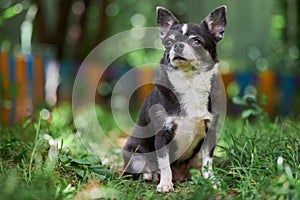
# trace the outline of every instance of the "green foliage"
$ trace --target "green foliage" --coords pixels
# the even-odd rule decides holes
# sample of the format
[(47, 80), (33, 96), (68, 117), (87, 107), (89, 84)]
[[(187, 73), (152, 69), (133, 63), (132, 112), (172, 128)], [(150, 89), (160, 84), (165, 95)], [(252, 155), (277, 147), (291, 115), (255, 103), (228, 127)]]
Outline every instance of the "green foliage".
[[(0, 199), (74, 199), (75, 195), (87, 189), (88, 185), (94, 181), (100, 183), (94, 187), (100, 198), (127, 199), (251, 199), (299, 199), (300, 191), (300, 173), (299, 128), (296, 121), (284, 120), (272, 122), (265, 119), (250, 122), (246, 120), (227, 120), (223, 133), (220, 137), (215, 151), (214, 168), (215, 180), (204, 179), (198, 169), (191, 170), (192, 178), (187, 181), (174, 183), (174, 192), (162, 194), (156, 192), (157, 181), (150, 182), (136, 181), (119, 176), (120, 172), (111, 169), (102, 163), (102, 159), (87, 150), (82, 144), (81, 138), (76, 136), (72, 121), (69, 104), (51, 111), (52, 121), (41, 119), (33, 124), (25, 120), (22, 126), (10, 128), (1, 128), (0, 152), (1, 156), (0, 163)], [(98, 107), (98, 117), (111, 116)], [(105, 122), (111, 124), (107, 129), (114, 126), (113, 118), (108, 117)], [(39, 137), (32, 137), (29, 142), (27, 137), (29, 133)], [(218, 190), (213, 189), (212, 184), (217, 184)], [(55, 122), (60, 116), (63, 123)], [(114, 127), (113, 131), (120, 131)], [(52, 115), (57, 115), (57, 119)]]
[[(242, 199), (296, 199), (299, 194), (299, 149), (298, 147), (299, 139), (296, 128), (290, 127), (286, 121), (282, 122), (268, 123), (264, 121), (259, 121), (261, 122), (254, 125), (247, 122), (242, 123), (238, 125), (239, 129), (233, 128), (237, 126), (235, 122), (231, 124), (232, 128), (226, 130), (222, 137), (228, 146), (220, 146), (226, 154), (227, 159), (225, 159), (218, 170), (223, 174), (223, 181), (232, 183), (231, 187), (236, 189)], [(281, 193), (280, 191), (275, 189), (279, 185), (283, 186), (285, 183), (285, 193)], [(283, 158), (282, 165), (277, 161)], [(283, 177), (289, 176), (289, 179)]]
[[(0, 151), (1, 158), (0, 161), (0, 181), (5, 184), (0, 185), (0, 191), (1, 199), (72, 199), (81, 185), (86, 183), (90, 180), (95, 180), (102, 181), (113, 178), (114, 173), (101, 163), (97, 157), (89, 153), (82, 144), (79, 137), (74, 137), (74, 132), (71, 128), (75, 126), (70, 124), (72, 120), (70, 105), (64, 105), (64, 106), (54, 109), (49, 118), (45, 118), (45, 115), (40, 112), (37, 123), (29, 123), (25, 120), (22, 125), (18, 127), (8, 128), (0, 127), (1, 134)], [(31, 138), (27, 143), (26, 135), (30, 133), (36, 136)]]
[(252, 94), (247, 94), (242, 97), (236, 96), (232, 98), (232, 102), (237, 105), (243, 106), (243, 110), (244, 109), (241, 114), (242, 119), (247, 119), (251, 117), (261, 118), (265, 116), (266, 113), (264, 111), (262, 107), (263, 106), (266, 104), (267, 97), (264, 94), (259, 101), (257, 98), (258, 97)]
[(108, 167), (103, 166), (98, 158), (92, 155), (88, 155), (86, 154), (78, 157), (74, 157), (69, 154), (65, 152), (62, 152), (58, 155), (59, 159), (59, 165), (61, 170), (64, 171), (68, 171), (75, 175), (78, 180), (82, 179), (86, 179), (87, 180), (92, 177), (100, 181), (102, 181), (108, 178), (112, 178), (114, 174), (112, 174), (114, 173), (106, 168)]

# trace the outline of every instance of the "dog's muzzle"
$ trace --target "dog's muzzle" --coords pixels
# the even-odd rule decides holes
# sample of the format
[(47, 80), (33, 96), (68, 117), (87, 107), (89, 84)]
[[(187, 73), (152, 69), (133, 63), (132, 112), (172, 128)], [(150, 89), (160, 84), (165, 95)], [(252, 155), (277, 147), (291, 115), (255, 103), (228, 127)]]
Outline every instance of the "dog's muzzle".
[(182, 42), (178, 42), (174, 44), (174, 49), (175, 53), (182, 54), (183, 50), (184, 50), (185, 44)]

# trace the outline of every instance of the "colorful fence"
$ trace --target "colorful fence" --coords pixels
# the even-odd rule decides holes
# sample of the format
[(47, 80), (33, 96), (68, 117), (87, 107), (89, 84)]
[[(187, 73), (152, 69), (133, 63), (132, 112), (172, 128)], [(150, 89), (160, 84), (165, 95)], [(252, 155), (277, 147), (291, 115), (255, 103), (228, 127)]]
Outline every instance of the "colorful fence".
[[(224, 74), (222, 76), (225, 87), (227, 92), (227, 96), (230, 97), (228, 93), (229, 89), (232, 84), (236, 84), (238, 88), (238, 96), (242, 97), (249, 88), (255, 88), (256, 92), (259, 99), (263, 94), (267, 97), (267, 101), (264, 107), (265, 111), (272, 115), (279, 115), (298, 114), (297, 109), (300, 108), (300, 74), (278, 74), (271, 71), (266, 71), (258, 74), (249, 72), (234, 73)], [(232, 105), (228, 97), (228, 103), (229, 107), (228, 109), (229, 113), (234, 112), (236, 106)]]
[[(71, 100), (73, 83), (76, 72), (79, 66), (79, 62), (64, 61), (55, 64), (52, 60), (46, 57), (27, 55), (29, 56), (19, 55), (13, 57), (4, 52), (0, 52), (0, 124), (13, 124), (31, 115), (38, 106), (47, 102), (52, 105), (58, 102)], [(291, 111), (296, 113), (295, 108), (300, 108), (300, 75), (282, 75), (268, 71), (258, 74), (247, 72), (222, 74), (223, 81), (229, 98), (234, 95), (242, 96), (246, 90), (250, 88), (257, 90), (258, 95), (265, 94), (267, 97), (267, 104), (264, 109), (272, 115), (283, 114), (289, 114)], [(99, 92), (96, 99), (100, 101), (106, 97), (109, 97), (113, 84), (117, 80), (131, 68), (127, 66), (119, 66), (108, 68), (101, 80), (99, 85), (109, 85), (108, 89)], [(137, 84), (143, 80), (152, 80), (155, 74), (155, 70), (150, 68), (144, 68), (137, 71), (130, 80), (130, 84)], [(152, 88), (151, 84), (138, 89), (136, 100), (139, 104)], [(228, 113), (236, 112), (236, 109), (228, 99)], [(52, 95), (53, 101), (49, 100), (49, 96), (52, 91)], [(56, 81), (56, 85), (50, 82), (49, 79)], [(235, 86), (234, 93), (231, 92)], [(57, 73), (57, 78), (54, 74)]]
[(10, 57), (6, 52), (0, 52), (0, 104), (1, 122), (5, 124), (11, 124), (29, 115), (33, 112), (33, 108), (40, 103), (43, 102), (44, 96), (44, 59), (38, 56), (34, 57), (30, 56), (19, 55), (15, 57)]

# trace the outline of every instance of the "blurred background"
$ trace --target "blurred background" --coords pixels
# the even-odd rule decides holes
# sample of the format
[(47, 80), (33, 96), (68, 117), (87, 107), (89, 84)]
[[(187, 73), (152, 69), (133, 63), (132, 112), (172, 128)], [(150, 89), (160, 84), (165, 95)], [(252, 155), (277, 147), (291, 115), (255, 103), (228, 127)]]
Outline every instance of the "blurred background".
[[(285, 116), (298, 117), (300, 105), (300, 79), (299, 58), (300, 36), (300, 3), (296, 0), (232, 0), (228, 1), (214, 0), (166, 0), (162, 1), (132, 0), (123, 1), (119, 0), (0, 0), (0, 124), (11, 125), (34, 114), (38, 108), (45, 107), (52, 108), (64, 102), (71, 102), (73, 82), (80, 64), (92, 49), (107, 38), (121, 32), (134, 28), (156, 26), (156, 6), (161, 5), (172, 11), (181, 21), (198, 23), (213, 9), (224, 4), (228, 6), (228, 23), (224, 39), (220, 42), (219, 49), (220, 69), (228, 99), (228, 115), (239, 116), (246, 106), (249, 111), (242, 114), (244, 118), (262, 114), (261, 107), (272, 116)], [(163, 52), (147, 50), (139, 50), (125, 55), (114, 62), (107, 70), (99, 82), (96, 98), (99, 105), (106, 109), (110, 107), (110, 96), (115, 83), (125, 72), (139, 65), (149, 62), (159, 62)], [(133, 110), (137, 109), (145, 96), (151, 89), (149, 85), (139, 89), (136, 93), (136, 100), (132, 100)], [(153, 79), (155, 69), (147, 69), (140, 72), (134, 81), (144, 78)]]

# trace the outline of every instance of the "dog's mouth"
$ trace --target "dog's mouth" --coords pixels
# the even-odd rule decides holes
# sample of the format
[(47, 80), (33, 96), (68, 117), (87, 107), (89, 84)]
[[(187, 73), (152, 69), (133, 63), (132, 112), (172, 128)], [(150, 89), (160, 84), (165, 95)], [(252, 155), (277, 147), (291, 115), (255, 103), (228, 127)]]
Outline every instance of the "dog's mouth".
[(188, 60), (186, 58), (179, 56), (175, 56), (173, 59), (174, 62), (187, 62)]
[(176, 67), (184, 71), (189, 71), (191, 70), (193, 66), (192, 65), (191, 60), (190, 60), (179, 55), (176, 55), (172, 60), (172, 64)]

